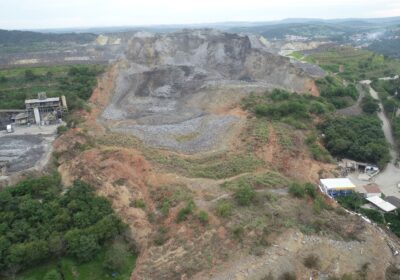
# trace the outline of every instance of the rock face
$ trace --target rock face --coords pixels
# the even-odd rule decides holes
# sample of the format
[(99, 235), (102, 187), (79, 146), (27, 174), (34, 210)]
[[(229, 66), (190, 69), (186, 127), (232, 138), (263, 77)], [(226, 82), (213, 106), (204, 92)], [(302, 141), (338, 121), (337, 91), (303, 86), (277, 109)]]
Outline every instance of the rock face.
[[(226, 100), (238, 100), (245, 94), (251, 91), (262, 91), (276, 87), (298, 92), (311, 92), (313, 82), (302, 69), (291, 64), (288, 59), (268, 52), (265, 40), (255, 37), (224, 33), (212, 30), (184, 30), (179, 32), (163, 35), (156, 35), (145, 33), (138, 33), (129, 41), (124, 62), (125, 66), (120, 72), (112, 101), (101, 116), (113, 131), (132, 133), (148, 144), (187, 153), (194, 153), (216, 149), (216, 143), (223, 142), (221, 138), (238, 120), (236, 116), (214, 114), (210, 108), (214, 106), (216, 96), (224, 96)], [(200, 95), (203, 99), (201, 107), (197, 101)]]

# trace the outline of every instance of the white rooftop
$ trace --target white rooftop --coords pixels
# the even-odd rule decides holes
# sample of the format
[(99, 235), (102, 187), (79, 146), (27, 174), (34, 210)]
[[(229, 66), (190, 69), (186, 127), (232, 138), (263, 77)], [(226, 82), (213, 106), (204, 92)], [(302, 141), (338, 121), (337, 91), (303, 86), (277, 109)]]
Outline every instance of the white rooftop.
[(321, 179), (320, 181), (321, 183), (326, 189), (347, 190), (355, 189), (357, 187), (347, 178), (333, 178), (331, 179)]
[(58, 97), (51, 97), (53, 98), (39, 99), (29, 99), (25, 100), (25, 104), (37, 103), (46, 102), (56, 102), (60, 101), (60, 98)]
[(371, 197), (367, 197), (366, 199), (379, 208), (386, 212), (390, 212), (396, 209), (397, 209), (397, 207), (386, 201), (385, 201), (378, 196), (373, 196)]

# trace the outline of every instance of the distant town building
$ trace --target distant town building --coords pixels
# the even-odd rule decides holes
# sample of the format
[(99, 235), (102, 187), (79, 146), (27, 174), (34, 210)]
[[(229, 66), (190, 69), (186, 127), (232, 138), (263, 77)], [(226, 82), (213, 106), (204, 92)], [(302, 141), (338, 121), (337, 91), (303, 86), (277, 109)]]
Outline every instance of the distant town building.
[(65, 96), (59, 97), (53, 97), (47, 98), (45, 91), (38, 94), (38, 99), (29, 99), (25, 100), (26, 114), (28, 122), (33, 123), (40, 124), (49, 123), (61, 118), (68, 109)]

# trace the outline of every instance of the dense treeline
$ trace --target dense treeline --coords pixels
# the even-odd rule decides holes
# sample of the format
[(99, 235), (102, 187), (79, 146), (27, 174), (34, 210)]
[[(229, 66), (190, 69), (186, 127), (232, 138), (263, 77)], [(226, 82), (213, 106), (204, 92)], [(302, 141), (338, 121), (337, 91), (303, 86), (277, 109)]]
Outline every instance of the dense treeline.
[(27, 31), (16, 31), (0, 30), (0, 45), (7, 45), (5, 46), (14, 45), (29, 44), (33, 43), (44, 42), (52, 42), (59, 43), (66, 42), (87, 43), (91, 42), (96, 39), (97, 36), (95, 34), (85, 33), (62, 33), (58, 34), (52, 33), (43, 33)]
[(62, 194), (59, 177), (56, 175), (23, 181), (0, 192), (0, 272), (12, 274), (56, 257), (69, 256), (79, 261), (84, 262), (91, 260), (107, 240), (114, 238), (124, 229), (124, 225), (114, 214), (109, 202), (105, 198), (97, 197), (90, 186), (77, 180), (71, 188)]
[(325, 136), (324, 138), (325, 145), (332, 155), (342, 158), (349, 158), (360, 161), (377, 164), (380, 166), (384, 166), (390, 159), (389, 146), (385, 139), (382, 129), (382, 125), (377, 116), (362, 116), (364, 115), (344, 118), (337, 118), (331, 119), (322, 124), (320, 127)]
[(320, 91), (321, 96), (327, 99), (328, 102), (332, 104), (338, 109), (344, 108), (352, 105), (357, 99), (359, 94), (355, 86), (352, 84), (346, 86), (340, 81), (338, 79), (331, 76), (327, 76), (324, 78), (316, 81), (318, 87)]
[(100, 67), (73, 67), (69, 69), (67, 76), (59, 79), (59, 89), (61, 93), (65, 94), (68, 98), (69, 106), (73, 109), (77, 108), (78, 109), (83, 108), (85, 103), (90, 97), (94, 88), (97, 84), (97, 76), (104, 70)]

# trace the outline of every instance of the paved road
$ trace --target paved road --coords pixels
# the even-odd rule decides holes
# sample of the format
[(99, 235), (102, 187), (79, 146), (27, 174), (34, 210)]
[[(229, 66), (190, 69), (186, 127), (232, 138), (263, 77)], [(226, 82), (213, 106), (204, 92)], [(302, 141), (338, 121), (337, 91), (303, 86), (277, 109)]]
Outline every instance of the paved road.
[(380, 102), (380, 106), (381, 110), (378, 114), (378, 116), (381, 120), (383, 124), (382, 126), (386, 139), (391, 146), (390, 150), (390, 154), (392, 158), (390, 162), (384, 170), (376, 177), (372, 181), (378, 184), (385, 195), (390, 195), (395, 196), (400, 198), (400, 194), (399, 189), (397, 185), (400, 181), (400, 169), (395, 164), (399, 156), (395, 148), (395, 143), (389, 119), (384, 115), (383, 107), (378, 94), (370, 85), (371, 81), (368, 80), (360, 82), (369, 85), (369, 90), (372, 97)]

